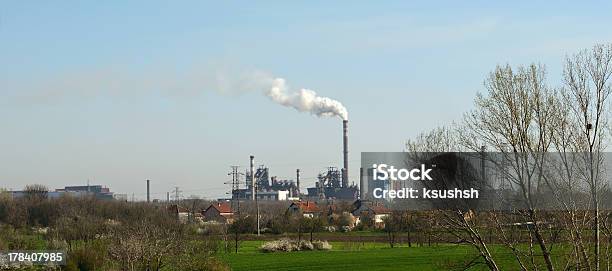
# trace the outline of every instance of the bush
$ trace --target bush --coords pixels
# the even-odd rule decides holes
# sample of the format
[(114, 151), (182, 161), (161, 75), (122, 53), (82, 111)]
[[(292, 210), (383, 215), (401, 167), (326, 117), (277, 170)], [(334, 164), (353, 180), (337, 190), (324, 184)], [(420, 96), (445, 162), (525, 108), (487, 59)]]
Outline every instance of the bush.
[(69, 253), (66, 265), (64, 269), (67, 270), (78, 270), (82, 271), (93, 270), (102, 270), (105, 262), (105, 248), (100, 245), (87, 245), (83, 247)]
[(326, 241), (319, 241), (319, 240), (311, 242), (305, 240), (298, 242), (294, 240), (284, 238), (279, 240), (267, 242), (263, 244), (260, 248), (262, 252), (286, 252), (306, 250), (329, 250), (333, 247)]
[(292, 251), (297, 250), (297, 247), (294, 242), (293, 242), (289, 239), (282, 239), (274, 241), (268, 242), (267, 242), (262, 245), (260, 249), (264, 252), (277, 252), (281, 251), (288, 252)]
[(312, 246), (313, 245), (315, 250), (331, 250), (333, 246), (326, 241), (316, 240), (312, 242)]
[(68, 250), (68, 243), (64, 240), (62, 240), (53, 238), (49, 240), (48, 241), (48, 248), (54, 250)]
[(314, 248), (313, 244), (312, 243), (308, 241), (302, 240), (299, 245), (299, 249), (302, 250), (313, 250)]

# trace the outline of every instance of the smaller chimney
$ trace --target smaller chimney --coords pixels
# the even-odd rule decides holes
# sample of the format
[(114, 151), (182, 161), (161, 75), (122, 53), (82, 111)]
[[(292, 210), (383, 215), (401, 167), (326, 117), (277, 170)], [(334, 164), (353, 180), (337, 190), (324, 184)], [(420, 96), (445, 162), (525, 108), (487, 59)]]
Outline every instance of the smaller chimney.
[(146, 180), (147, 186), (147, 202), (150, 202), (150, 180)]
[(250, 171), (251, 195), (251, 199), (254, 200), (255, 200), (255, 191), (256, 193), (255, 186), (255, 176), (254, 161), (254, 157), (252, 154), (250, 157)]
[(366, 189), (363, 174), (363, 169), (361, 166), (360, 170), (360, 174), (359, 179), (360, 177), (360, 183), (359, 187), (360, 191), (360, 199), (363, 200), (365, 199), (366, 195)]
[(299, 199), (301, 194), (300, 189), (300, 169), (296, 169), (296, 175), (297, 191), (297, 196)]
[(348, 182), (349, 176), (348, 169), (349, 171), (348, 164), (348, 120), (343, 120), (343, 159), (342, 180), (342, 187), (348, 187)]

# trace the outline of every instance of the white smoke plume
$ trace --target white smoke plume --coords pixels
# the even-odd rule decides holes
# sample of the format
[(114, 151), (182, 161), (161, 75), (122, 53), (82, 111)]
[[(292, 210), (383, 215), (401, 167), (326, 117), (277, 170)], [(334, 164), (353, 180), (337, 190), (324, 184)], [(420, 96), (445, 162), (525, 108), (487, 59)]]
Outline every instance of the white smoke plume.
[(344, 120), (348, 120), (348, 113), (346, 108), (340, 102), (327, 97), (318, 96), (315, 91), (307, 89), (301, 89), (296, 92), (290, 92), (285, 80), (282, 78), (275, 78), (272, 83), (272, 87), (266, 92), (266, 95), (275, 102), (284, 106), (291, 107), (301, 112), (309, 112), (314, 115), (321, 117), (330, 117), (337, 116)]

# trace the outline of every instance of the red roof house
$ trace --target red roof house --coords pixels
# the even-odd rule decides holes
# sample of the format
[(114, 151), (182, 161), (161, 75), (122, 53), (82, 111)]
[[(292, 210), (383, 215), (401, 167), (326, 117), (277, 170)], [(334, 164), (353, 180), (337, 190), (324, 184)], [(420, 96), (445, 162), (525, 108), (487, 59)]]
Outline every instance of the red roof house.
[(295, 201), (297, 202), (292, 202), (287, 211), (292, 214), (301, 214), (306, 217), (312, 217), (319, 216), (321, 212), (320, 208), (319, 208), (315, 202), (308, 201), (302, 202), (304, 201)]
[(206, 221), (214, 221), (222, 223), (232, 223), (234, 218), (234, 214), (229, 202), (219, 202), (211, 204), (207, 209), (201, 212)]

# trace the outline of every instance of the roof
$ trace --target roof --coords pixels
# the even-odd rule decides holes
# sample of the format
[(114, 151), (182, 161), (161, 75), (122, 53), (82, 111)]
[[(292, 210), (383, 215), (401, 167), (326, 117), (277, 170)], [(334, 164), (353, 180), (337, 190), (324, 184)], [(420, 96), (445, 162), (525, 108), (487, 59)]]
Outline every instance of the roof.
[(205, 211), (205, 212), (209, 210), (211, 208), (215, 208), (220, 213), (233, 213), (231, 206), (231, 204), (227, 202), (218, 202), (210, 205)]
[(383, 204), (379, 202), (361, 201), (357, 202), (357, 201), (352, 205), (356, 208), (351, 212), (355, 215), (357, 215), (364, 212), (370, 212), (374, 214), (388, 214), (392, 213), (392, 210), (391, 210), (383, 205)]
[(293, 206), (293, 205), (297, 206), (300, 210), (301, 211), (305, 213), (311, 213), (320, 212), (320, 210), (316, 203), (314, 202), (307, 201), (305, 202), (300, 201), (298, 202), (294, 202), (289, 206)]

